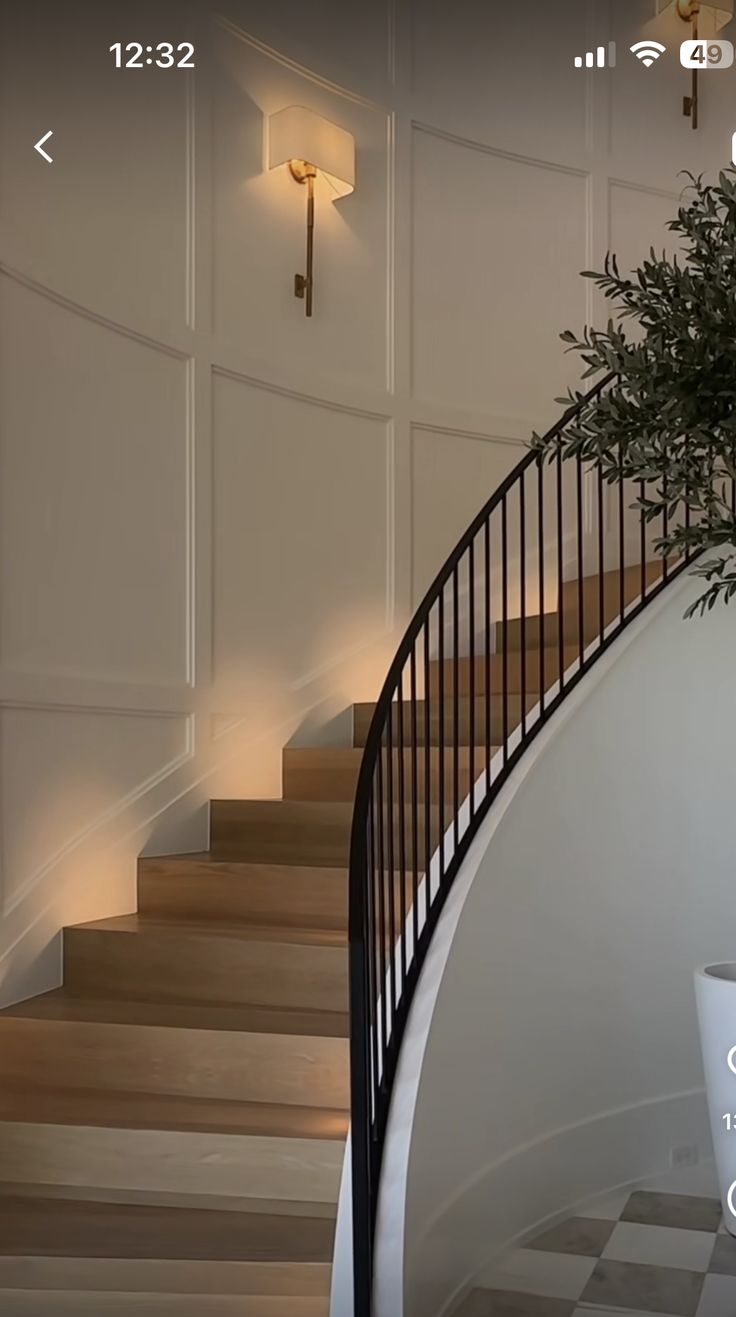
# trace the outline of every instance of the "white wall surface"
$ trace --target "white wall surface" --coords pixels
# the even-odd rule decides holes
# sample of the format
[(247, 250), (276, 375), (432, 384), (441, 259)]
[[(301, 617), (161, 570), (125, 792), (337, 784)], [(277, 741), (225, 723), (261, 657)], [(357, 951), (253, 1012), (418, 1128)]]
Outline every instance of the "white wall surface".
[[(700, 1157), (711, 1155), (691, 975), (701, 963), (733, 959), (736, 945), (732, 819), (733, 672), (736, 655), (735, 617), (725, 608), (698, 622), (681, 620), (702, 584), (689, 579), (677, 584), (612, 647), (532, 745), (480, 829), (442, 917), (409, 1021), (386, 1150), (388, 1172), (380, 1212), (379, 1317), (397, 1310), (396, 1284), (403, 1284), (407, 1317), (445, 1313), (451, 1300), (504, 1245), (596, 1192), (669, 1168), (670, 1149), (694, 1148)], [(405, 1162), (406, 1179), (394, 1172)]]
[[(684, 73), (673, 60), (647, 71), (622, 59), (615, 74), (573, 76), (571, 54), (609, 33), (606, 2), (506, 6), (503, 18), (472, 0), (328, 0), (316, 7), (291, 0), (226, 0), (219, 6), (139, 3), (125, 5), (124, 32), (112, 6), (5, 6), (0, 21), (0, 791), (0, 999), (58, 981), (60, 924), (132, 908), (137, 853), (203, 844), (205, 800), (217, 793), (277, 795), (281, 745), (307, 719), (314, 725), (355, 698), (375, 693), (402, 622), (475, 508), (519, 457), (524, 439), (558, 415), (553, 398), (576, 373), (555, 335), (597, 309), (577, 273), (614, 244), (633, 260), (661, 235), (678, 193), (677, 169), (722, 164), (731, 143), (727, 77), (703, 87), (701, 132), (695, 136), (679, 112)], [(318, 197), (315, 318), (309, 324), (292, 293), (293, 273), (303, 265), (304, 197), (284, 171), (264, 171), (264, 116), (293, 102), (309, 106), (350, 130), (356, 138), (358, 186), (336, 207)], [(107, 47), (117, 39), (196, 41), (197, 73), (115, 70)], [(621, 45), (643, 34), (681, 35), (667, 16), (651, 24), (649, 0), (611, 6)], [(31, 148), (50, 128), (53, 166)]]

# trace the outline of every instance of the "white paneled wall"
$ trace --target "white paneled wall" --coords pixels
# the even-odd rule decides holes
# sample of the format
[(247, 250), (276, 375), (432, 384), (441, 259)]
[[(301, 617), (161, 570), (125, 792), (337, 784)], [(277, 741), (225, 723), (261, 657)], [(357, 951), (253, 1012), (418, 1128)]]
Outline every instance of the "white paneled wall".
[[(318, 727), (352, 700), (375, 694), (402, 622), (477, 506), (519, 458), (529, 433), (557, 418), (555, 398), (576, 376), (575, 361), (562, 354), (557, 334), (601, 312), (591, 286), (577, 277), (613, 244), (628, 264), (661, 242), (681, 186), (677, 170), (724, 164), (731, 143), (730, 79), (712, 77), (703, 88), (701, 133), (694, 135), (680, 113), (684, 74), (673, 58), (645, 71), (624, 50), (642, 34), (680, 39), (675, 19), (652, 19), (653, 0), (493, 6), (441, 0), (223, 0), (219, 7), (131, 1), (122, 28), (107, 6), (46, 6), (40, 42), (37, 11), (6, 5), (0, 23), (0, 819), (2, 827), (0, 990), (5, 999), (57, 981), (61, 924), (132, 908), (137, 853), (203, 844), (206, 799), (221, 792), (272, 796), (280, 791), (280, 747), (299, 727)], [(357, 140), (357, 189), (336, 205), (317, 195), (315, 317), (308, 323), (291, 289), (304, 260), (305, 197), (285, 171), (264, 168), (268, 114), (301, 103), (347, 128)], [(198, 71), (114, 70), (108, 46), (117, 40), (194, 40)], [(620, 62), (614, 73), (574, 73), (572, 55), (610, 37), (619, 40)], [(31, 145), (51, 128), (54, 165), (45, 165)]]

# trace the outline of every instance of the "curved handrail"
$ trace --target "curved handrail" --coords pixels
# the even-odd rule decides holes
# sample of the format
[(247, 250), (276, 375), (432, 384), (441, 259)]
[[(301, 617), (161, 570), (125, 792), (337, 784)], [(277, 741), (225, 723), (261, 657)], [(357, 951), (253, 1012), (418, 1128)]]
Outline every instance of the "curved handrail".
[[(383, 1140), (397, 1058), (409, 1008), (437, 919), (469, 844), (512, 767), (565, 696), (617, 635), (688, 562), (686, 557), (670, 568), (663, 559), (659, 581), (652, 581), (644, 514), (636, 515), (637, 555), (629, 564), (623, 482), (618, 484), (618, 620), (609, 617), (607, 556), (603, 477), (599, 467), (592, 468), (598, 493), (595, 531), (584, 532), (583, 465), (579, 457), (569, 464), (576, 477), (573, 491), (564, 487), (561, 453), (554, 443), (584, 407), (607, 390), (615, 377), (611, 372), (570, 406), (543, 438), (541, 452), (529, 451), (496, 489), (467, 528), (436, 575), (410, 621), (389, 668), (368, 728), (357, 784), (350, 843), (349, 894), (351, 1106), (355, 1317), (370, 1317), (373, 1236)], [(458, 675), (463, 659), (468, 658), (469, 762), (461, 811), (461, 713)], [(509, 706), (510, 636), (518, 642), (520, 734), (512, 746)], [(531, 627), (537, 627), (539, 695), (534, 714), (526, 709)], [(478, 738), (480, 776), (476, 769), (476, 665), (484, 659), (483, 736)], [(558, 588), (553, 644), (544, 633), (550, 617), (545, 608), (551, 557)], [(438, 667), (436, 772), (432, 773), (431, 663)], [(518, 549), (518, 615), (509, 611), (515, 556), (509, 549), (510, 532)], [(571, 509), (577, 577), (565, 577), (565, 558)], [(476, 654), (477, 596), (481, 580), (485, 649)], [(536, 614), (529, 607), (529, 560), (537, 571)], [(536, 482), (536, 537), (530, 531), (529, 481)], [(597, 633), (589, 638), (588, 597), (597, 603)], [(450, 658), (445, 654), (447, 591), (453, 644)], [(423, 651), (424, 700), (418, 699), (418, 645)], [(445, 664), (452, 666), (452, 701), (444, 697)], [(460, 601), (468, 605), (467, 635), (461, 638)], [(585, 574), (591, 553), (586, 538), (592, 541), (599, 571)], [(494, 694), (494, 659), (502, 658), (498, 695)], [(578, 585), (573, 610), (565, 609), (568, 587)], [(575, 664), (565, 661), (570, 638), (579, 650)], [(500, 700), (501, 729), (493, 734), (495, 702)], [(452, 778), (452, 808), (445, 811), (445, 787)], [(491, 640), (501, 628), (502, 651), (491, 652)], [(639, 598), (631, 596), (629, 576), (640, 580)], [(500, 553), (490, 551), (495, 530), (500, 530)], [(468, 579), (465, 597), (458, 582), (464, 565)], [(424, 921), (420, 929), (419, 894), (424, 886)], [(419, 751), (423, 759), (423, 796), (420, 800)], [(432, 799), (437, 787), (439, 803), (435, 824)], [(445, 732), (451, 723), (452, 737), (445, 746)], [(466, 825), (460, 833), (460, 814), (465, 811)], [(502, 763), (494, 771), (496, 748)]]

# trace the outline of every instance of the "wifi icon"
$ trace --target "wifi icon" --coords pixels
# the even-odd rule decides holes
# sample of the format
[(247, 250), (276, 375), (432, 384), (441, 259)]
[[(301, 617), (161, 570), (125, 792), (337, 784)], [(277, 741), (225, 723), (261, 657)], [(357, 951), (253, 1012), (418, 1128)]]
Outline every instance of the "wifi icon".
[(650, 67), (666, 50), (666, 46), (654, 40), (643, 40), (636, 43), (630, 47), (631, 53), (646, 67)]

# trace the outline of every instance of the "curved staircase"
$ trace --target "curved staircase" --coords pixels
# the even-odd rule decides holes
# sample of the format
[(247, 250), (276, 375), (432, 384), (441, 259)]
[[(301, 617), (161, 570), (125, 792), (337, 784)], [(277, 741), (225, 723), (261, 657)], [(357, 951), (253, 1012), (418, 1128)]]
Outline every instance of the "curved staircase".
[[(139, 860), (138, 912), (64, 930), (64, 987), (0, 1012), (0, 1312), (6, 1317), (81, 1315), (236, 1314), (240, 1317), (327, 1317), (336, 1207), (348, 1120), (348, 859), (353, 799), (374, 705), (353, 706), (353, 745), (283, 750), (283, 800), (212, 802), (210, 852)], [(420, 701), (418, 725), (423, 747), (416, 790), (426, 800), (424, 772), (430, 771), (429, 832), (405, 838), (408, 863), (416, 840), (418, 871), (439, 841), (439, 759), (449, 782), (454, 751), (431, 705), (440, 684), (458, 682), (458, 793), (465, 796), (486, 763), (481, 731), (489, 722), (493, 747), (502, 741), (504, 660), (500, 655), (430, 664), (428, 720)], [(519, 625), (508, 625), (505, 662), (509, 733), (528, 709), (559, 676), (560, 647), (552, 617), (546, 619), (542, 651), (539, 624), (528, 617), (523, 660)], [(606, 615), (621, 605), (618, 573), (606, 577)], [(574, 612), (562, 658), (566, 664), (577, 651)], [(597, 625), (598, 591), (585, 608), (585, 630)], [(397, 906), (412, 899), (397, 873), (392, 896)], [(626, 602), (639, 590), (639, 576), (626, 573)], [(449, 800), (442, 807), (445, 825), (454, 811)], [(565, 588), (577, 600), (576, 581)], [(662, 568), (647, 568), (651, 582)]]
[(621, 482), (609, 511), (601, 468), (585, 469), (578, 455), (567, 483), (556, 441), (581, 408), (610, 386), (609, 375), (567, 412), (545, 438), (549, 463), (531, 451), (493, 494), (454, 548), (407, 627), (376, 703), (354, 705), (352, 744), (283, 750), (283, 800), (213, 800), (209, 852), (139, 860), (137, 913), (65, 929), (63, 987), (0, 1012), (0, 1311), (4, 1317), (196, 1315), (200, 1317), (328, 1317), (337, 1203), (349, 1120), (351, 1125), (354, 1317), (371, 1317), (374, 1233), (381, 1161), (396, 1065), (411, 1002), (444, 901), (479, 825), (525, 749), (600, 654), (689, 561), (653, 558), (646, 514), (628, 516)]

